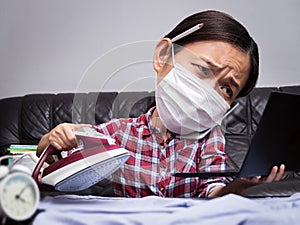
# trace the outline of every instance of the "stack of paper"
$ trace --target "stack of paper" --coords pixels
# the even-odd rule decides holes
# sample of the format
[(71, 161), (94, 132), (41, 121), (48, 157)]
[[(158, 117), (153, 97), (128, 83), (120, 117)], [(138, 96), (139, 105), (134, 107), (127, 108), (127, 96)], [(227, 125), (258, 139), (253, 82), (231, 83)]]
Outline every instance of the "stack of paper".
[(32, 152), (37, 150), (37, 145), (31, 145), (15, 144), (11, 144), (7, 150), (11, 152), (9, 153), (16, 154), (22, 154), (26, 152)]

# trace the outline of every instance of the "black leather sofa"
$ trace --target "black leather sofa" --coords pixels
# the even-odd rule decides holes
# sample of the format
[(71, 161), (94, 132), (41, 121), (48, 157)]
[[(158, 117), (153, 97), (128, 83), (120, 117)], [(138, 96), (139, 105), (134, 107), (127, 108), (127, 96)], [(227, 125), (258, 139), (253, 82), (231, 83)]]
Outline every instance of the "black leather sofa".
[[(127, 92), (123, 93), (113, 92), (92, 92), (88, 93), (33, 94), (17, 97), (0, 99), (0, 156), (8, 153), (6, 149), (11, 143), (37, 144), (41, 137), (57, 125), (64, 122), (96, 124), (105, 122), (113, 118), (130, 117), (135, 117), (146, 111), (155, 104), (153, 92)], [(270, 87), (263, 87), (255, 88), (249, 96), (237, 99), (239, 106), (223, 121), (226, 126), (225, 133), (227, 142), (226, 149), (230, 159), (230, 166), (237, 167), (241, 166), (252, 137), (255, 132), (268, 99), (269, 95), (272, 91), (280, 91), (300, 94), (300, 85), (298, 86)], [(250, 189), (245, 195), (252, 196), (266, 195), (275, 196), (288, 195), (300, 191), (299, 176), (297, 173), (286, 173), (284, 181), (268, 185), (260, 185)], [(102, 188), (100, 194), (107, 194), (108, 192)], [(106, 189), (110, 186), (105, 186)]]

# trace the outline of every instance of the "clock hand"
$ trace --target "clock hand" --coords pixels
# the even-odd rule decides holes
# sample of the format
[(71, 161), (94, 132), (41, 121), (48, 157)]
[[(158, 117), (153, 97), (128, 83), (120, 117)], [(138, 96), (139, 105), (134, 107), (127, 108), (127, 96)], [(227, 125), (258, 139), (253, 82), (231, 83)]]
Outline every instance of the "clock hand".
[(16, 199), (19, 199), (24, 202), (26, 201), (22, 198), (21, 197), (22, 194), (29, 185), (30, 184), (26, 184), (21, 190), (22, 191), (18, 192), (20, 193), (15, 196)]
[(26, 202), (25, 199), (24, 200), (21, 196), (17, 195), (16, 194), (16, 199), (18, 199), (22, 201), (22, 202)]

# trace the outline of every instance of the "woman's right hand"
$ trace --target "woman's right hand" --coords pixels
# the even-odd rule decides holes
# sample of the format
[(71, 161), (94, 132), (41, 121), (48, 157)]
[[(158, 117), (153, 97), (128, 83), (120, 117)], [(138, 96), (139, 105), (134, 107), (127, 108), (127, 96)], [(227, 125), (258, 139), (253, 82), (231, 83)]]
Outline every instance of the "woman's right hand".
[(75, 131), (81, 128), (86, 127), (92, 127), (92, 125), (84, 124), (63, 123), (58, 125), (50, 131), (50, 132), (43, 136), (38, 145), (37, 154), (39, 156), (40, 156), (43, 150), (49, 145), (51, 145), (58, 150), (69, 150), (77, 146), (77, 143), (75, 135)]

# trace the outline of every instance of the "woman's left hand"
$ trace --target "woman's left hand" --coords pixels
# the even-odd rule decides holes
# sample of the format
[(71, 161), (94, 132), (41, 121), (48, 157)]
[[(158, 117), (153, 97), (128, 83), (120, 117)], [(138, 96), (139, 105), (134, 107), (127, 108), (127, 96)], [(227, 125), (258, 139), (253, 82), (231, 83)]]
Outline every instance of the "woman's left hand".
[(263, 178), (259, 176), (257, 177), (247, 178), (243, 178), (241, 179), (246, 179), (250, 181), (250, 183), (253, 183), (253, 185), (264, 183), (269, 183), (275, 181), (279, 181), (283, 177), (285, 169), (285, 166), (282, 164), (279, 168), (276, 166), (273, 167), (269, 175), (268, 176)]
[(229, 193), (240, 194), (248, 188), (259, 184), (268, 183), (281, 180), (284, 174), (285, 168), (284, 164), (279, 167), (275, 166), (274, 166), (268, 176), (266, 177), (257, 176), (249, 178), (238, 178), (234, 179), (231, 183), (227, 184), (226, 186), (212, 192), (209, 196), (210, 197), (222, 196)]

